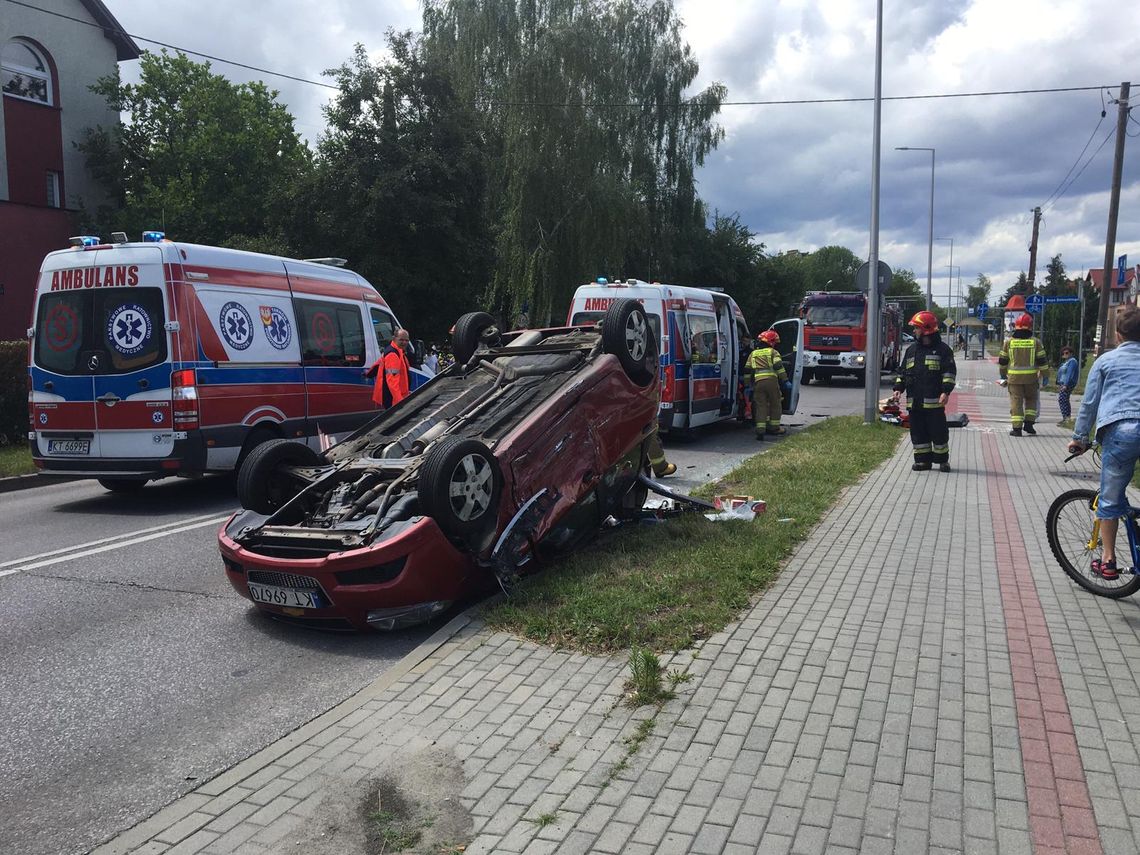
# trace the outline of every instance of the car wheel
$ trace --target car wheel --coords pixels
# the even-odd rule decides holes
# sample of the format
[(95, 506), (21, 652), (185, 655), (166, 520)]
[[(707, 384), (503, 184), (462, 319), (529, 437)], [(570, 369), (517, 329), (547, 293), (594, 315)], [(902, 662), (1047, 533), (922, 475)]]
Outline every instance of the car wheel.
[(318, 453), (304, 443), (293, 440), (275, 439), (259, 444), (251, 450), (238, 473), (236, 485), (237, 496), (242, 507), (264, 514), (271, 514), (282, 506), (299, 491), (298, 481), (282, 469), (287, 466), (319, 466), (324, 462)]
[(809, 370), (803, 370), (801, 376), (801, 385), (807, 385), (811, 383), (813, 376), (812, 372)]
[(110, 492), (120, 494), (133, 494), (138, 492), (148, 483), (146, 479), (98, 479), (98, 483), (103, 487)]
[(602, 338), (604, 351), (617, 357), (627, 375), (640, 386), (648, 386), (657, 373), (657, 350), (656, 341), (643, 307), (637, 301), (629, 299), (618, 299), (608, 308), (602, 322)]
[(459, 318), (455, 325), (452, 337), (452, 351), (457, 363), (462, 365), (469, 361), (481, 344), (495, 342), (499, 337), (499, 331), (495, 320), (490, 314), (483, 312), (466, 313)]
[(458, 437), (445, 437), (428, 449), (419, 476), (419, 497), (422, 510), (434, 519), (444, 534), (450, 537), (464, 537), (481, 531), (496, 517), (503, 480), (497, 462), (488, 447), (478, 440)]

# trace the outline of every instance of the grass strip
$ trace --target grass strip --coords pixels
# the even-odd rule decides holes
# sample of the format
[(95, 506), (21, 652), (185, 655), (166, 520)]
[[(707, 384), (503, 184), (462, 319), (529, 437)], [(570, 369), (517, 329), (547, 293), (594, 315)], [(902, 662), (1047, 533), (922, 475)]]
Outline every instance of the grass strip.
[(764, 454), (754, 456), (718, 483), (701, 488), (699, 494), (749, 495), (767, 501), (767, 512), (754, 521), (710, 521), (696, 513), (652, 524), (632, 524), (608, 531), (561, 562), (524, 581), (509, 599), (491, 607), (485, 615), (489, 625), (551, 646), (611, 654), (637, 646), (653, 650), (680, 650), (724, 627), (776, 578), (782, 562), (809, 532), (844, 489), (886, 460), (906, 433), (886, 424), (863, 425), (859, 416), (833, 418), (785, 438)]
[(21, 445), (12, 445), (0, 446), (0, 478), (33, 473), (37, 470), (33, 464), (30, 449), (25, 443)]

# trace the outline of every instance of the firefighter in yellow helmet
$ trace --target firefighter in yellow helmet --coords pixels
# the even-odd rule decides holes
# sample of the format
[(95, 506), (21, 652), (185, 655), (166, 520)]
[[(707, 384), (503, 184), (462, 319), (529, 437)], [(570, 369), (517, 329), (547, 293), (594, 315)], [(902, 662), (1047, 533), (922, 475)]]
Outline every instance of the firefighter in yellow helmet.
[(1027, 434), (1036, 435), (1035, 424), (1038, 417), (1040, 371), (1047, 366), (1047, 354), (1041, 342), (1032, 335), (1033, 320), (1031, 315), (1024, 313), (1015, 320), (1012, 336), (1004, 341), (998, 360), (999, 369), (1002, 385), (1007, 386), (1010, 400), (1011, 436), (1021, 436), (1023, 431)]
[(949, 460), (949, 433), (944, 408), (956, 382), (956, 366), (952, 349), (940, 338), (938, 318), (930, 311), (920, 311), (913, 316), (909, 323), (915, 330), (916, 340), (907, 349), (903, 357), (902, 370), (895, 380), (893, 399), (897, 402), (905, 390), (907, 396), (910, 430), (914, 459), (912, 469), (916, 471), (930, 471), (936, 462), (943, 473), (951, 471)]
[(751, 352), (745, 364), (746, 381), (751, 375), (753, 395), (752, 407), (757, 440), (783, 435), (787, 430), (781, 426), (782, 401), (781, 388), (787, 385), (788, 379), (781, 357), (776, 347), (779, 343), (779, 335), (773, 330), (765, 330), (758, 335), (759, 346)]

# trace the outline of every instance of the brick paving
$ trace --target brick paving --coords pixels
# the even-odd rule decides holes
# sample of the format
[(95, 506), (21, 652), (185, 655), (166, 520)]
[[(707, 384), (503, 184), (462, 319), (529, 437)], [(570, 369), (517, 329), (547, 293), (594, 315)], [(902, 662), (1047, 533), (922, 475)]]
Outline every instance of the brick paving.
[(971, 426), (951, 432), (952, 473), (911, 473), (908, 444), (842, 498), (787, 563), (778, 582), (726, 629), (665, 663), (690, 674), (635, 751), (630, 739), (655, 712), (620, 705), (626, 661), (553, 651), (459, 618), (376, 684), (99, 848), (96, 853), (271, 853), (304, 851), (297, 843), (341, 792), (428, 751), (443, 752), (462, 768), (461, 802), (474, 823), (465, 853), (1019, 853), (1140, 853), (1140, 741), (1124, 721), (1140, 694), (1140, 601), (1099, 599), (1075, 587), (1053, 561), (1044, 536), (1044, 515), (1053, 497), (1095, 471), (1087, 458), (1062, 466), (1064, 440), (1052, 396), (1045, 396), (1039, 437), (1009, 438), (1005, 395), (991, 362), (959, 362), (961, 385), (950, 406), (971, 413)]

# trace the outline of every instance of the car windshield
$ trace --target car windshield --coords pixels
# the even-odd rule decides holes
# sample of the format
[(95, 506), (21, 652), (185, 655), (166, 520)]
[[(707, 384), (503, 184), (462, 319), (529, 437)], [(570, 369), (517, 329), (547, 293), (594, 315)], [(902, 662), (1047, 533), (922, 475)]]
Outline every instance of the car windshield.
[(863, 322), (863, 307), (859, 305), (808, 305), (804, 320), (811, 324), (819, 325), (849, 327), (861, 327)]

